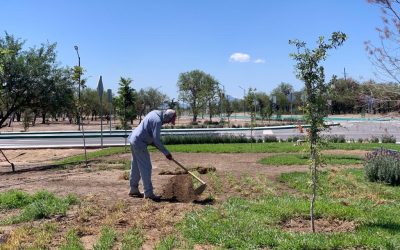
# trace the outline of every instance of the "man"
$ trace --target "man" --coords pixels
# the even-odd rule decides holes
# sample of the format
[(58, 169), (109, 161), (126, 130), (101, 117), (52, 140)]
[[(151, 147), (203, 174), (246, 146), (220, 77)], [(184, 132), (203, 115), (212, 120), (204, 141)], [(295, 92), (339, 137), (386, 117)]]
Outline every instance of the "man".
[[(165, 148), (160, 139), (160, 132), (162, 124), (170, 123), (175, 125), (176, 113), (172, 108), (165, 111), (154, 110), (147, 114), (143, 120), (132, 132), (129, 136), (128, 139), (131, 145), (132, 156), (130, 178), (130, 190), (129, 195), (133, 197), (143, 197), (156, 201), (160, 201), (160, 196), (154, 195), (151, 177), (152, 171), (152, 167), (149, 153), (147, 149), (147, 145), (153, 145), (159, 149), (165, 156), (168, 160), (172, 160), (173, 158), (169, 151)], [(144, 195), (138, 189), (140, 179), (142, 179)]]

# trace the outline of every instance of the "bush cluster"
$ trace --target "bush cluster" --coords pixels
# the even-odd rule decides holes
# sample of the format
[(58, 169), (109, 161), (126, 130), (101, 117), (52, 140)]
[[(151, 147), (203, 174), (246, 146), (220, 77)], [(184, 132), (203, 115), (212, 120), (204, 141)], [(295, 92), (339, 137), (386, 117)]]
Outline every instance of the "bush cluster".
[(322, 137), (322, 141), (326, 142), (337, 143), (346, 143), (346, 140), (344, 135), (327, 135), (329, 136), (324, 136)]
[(392, 185), (400, 185), (400, 152), (393, 150), (385, 149), (381, 148), (373, 151), (367, 154), (364, 163), (364, 168), (366, 176), (369, 181), (376, 182), (383, 182)]
[(203, 135), (166, 135), (162, 137), (162, 142), (167, 145), (176, 144), (210, 144), (233, 143), (253, 143), (274, 142), (278, 142), (277, 136), (266, 136), (263, 138), (249, 138), (244, 136), (222, 135), (211, 135), (205, 134)]

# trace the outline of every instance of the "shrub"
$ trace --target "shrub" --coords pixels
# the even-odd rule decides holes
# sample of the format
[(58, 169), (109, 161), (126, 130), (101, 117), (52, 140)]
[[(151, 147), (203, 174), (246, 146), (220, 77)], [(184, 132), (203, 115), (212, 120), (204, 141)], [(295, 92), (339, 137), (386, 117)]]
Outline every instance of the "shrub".
[(369, 181), (376, 182), (383, 182), (392, 185), (400, 185), (400, 152), (392, 150), (386, 149), (380, 148), (382, 149), (375, 150), (367, 154), (364, 163), (364, 169), (367, 177)]
[(396, 143), (396, 138), (392, 135), (382, 135), (381, 139), (382, 143)]
[(323, 140), (327, 142), (336, 143), (345, 143), (346, 141), (344, 135), (330, 135), (332, 136), (327, 136), (323, 137)]
[(276, 136), (265, 136), (264, 138), (264, 142), (278, 142), (278, 140)]
[(369, 140), (369, 142), (374, 143), (379, 143), (379, 138), (374, 136), (372, 136)]
[(209, 144), (228, 143), (244, 143), (255, 142), (255, 139), (247, 138), (244, 136), (222, 135), (218, 136), (219, 135), (206, 135), (202, 134), (204, 135), (167, 135), (162, 137), (162, 142), (167, 145), (176, 144), (206, 144), (211, 143)]

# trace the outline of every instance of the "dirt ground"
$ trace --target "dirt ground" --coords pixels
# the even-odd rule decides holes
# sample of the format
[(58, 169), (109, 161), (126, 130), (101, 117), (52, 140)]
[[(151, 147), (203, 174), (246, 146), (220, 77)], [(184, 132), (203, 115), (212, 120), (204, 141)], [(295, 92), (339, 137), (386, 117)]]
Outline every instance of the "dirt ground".
[[(50, 219), (56, 220), (59, 226), (57, 233), (52, 242), (51, 248), (56, 248), (62, 243), (69, 228), (79, 228), (79, 234), (86, 248), (91, 248), (96, 241), (103, 225), (111, 225), (122, 233), (132, 227), (142, 227), (145, 232), (145, 238), (144, 249), (153, 249), (160, 239), (174, 231), (174, 224), (183, 218), (184, 214), (207, 205), (217, 204), (234, 195), (250, 197), (258, 191), (254, 189), (245, 190), (220, 183), (220, 188), (213, 176), (218, 176), (222, 182), (234, 178), (240, 179), (244, 176), (254, 179), (266, 178), (264, 185), (269, 185), (269, 181), (275, 181), (277, 176), (283, 172), (306, 171), (307, 166), (266, 166), (257, 162), (261, 159), (271, 154), (264, 153), (221, 154), (201, 153), (174, 153), (174, 158), (184, 166), (191, 169), (201, 167), (208, 169), (215, 169), (215, 173), (200, 175), (209, 185), (204, 193), (200, 196), (196, 196), (192, 193), (186, 194), (175, 200), (172, 183), (180, 183), (187, 187), (189, 176), (167, 175), (159, 173), (180, 170), (173, 162), (168, 160), (159, 152), (150, 153), (153, 165), (153, 182), (155, 193), (163, 195), (163, 201), (158, 203), (138, 198), (128, 197), (129, 186), (127, 175), (128, 170), (118, 167), (119, 162), (130, 160), (130, 153), (109, 156), (102, 159), (106, 163), (90, 162), (91, 167), (87, 169), (84, 165), (61, 168), (46, 167), (54, 160), (79, 153), (82, 149), (58, 150), (51, 150), (9, 150), (5, 152), (14, 163), (17, 169), (17, 173), (11, 173), (11, 168), (3, 161), (0, 167), (0, 192), (12, 189), (19, 189), (31, 193), (44, 189), (62, 196), (72, 193), (78, 195), (82, 202), (74, 208), (64, 217)], [(11, 237), (13, 231), (17, 225), (11, 226), (0, 226), (0, 235), (4, 238)], [(297, 222), (287, 225), (293, 230), (302, 226)], [(282, 185), (277, 188), (286, 192), (288, 188)], [(366, 154), (362, 150), (351, 153)], [(336, 150), (328, 153), (344, 153)], [(0, 214), (0, 219), (5, 216)]]

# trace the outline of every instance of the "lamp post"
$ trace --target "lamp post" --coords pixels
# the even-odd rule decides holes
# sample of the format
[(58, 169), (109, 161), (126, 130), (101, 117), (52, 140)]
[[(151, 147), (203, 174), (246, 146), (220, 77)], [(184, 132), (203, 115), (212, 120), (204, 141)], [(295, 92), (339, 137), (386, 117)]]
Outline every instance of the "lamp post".
[[(78, 75), (79, 73), (78, 80), (78, 130), (80, 130), (80, 122), (81, 110), (80, 95), (81, 77), (82, 69), (81, 71), (80, 62), (80, 57), (78, 47), (76, 44), (74, 47), (77, 53), (78, 57)], [(83, 125), (82, 126), (82, 134), (84, 150), (85, 159), (85, 163), (86, 167), (89, 167), (88, 163), (87, 154), (85, 137)]]
[(243, 94), (244, 92), (243, 97), (243, 112), (245, 117), (245, 89), (239, 85), (238, 87), (242, 89), (243, 89)]
[(78, 58), (78, 65), (79, 69), (78, 74), (79, 72), (78, 81), (78, 120), (77, 118), (78, 126), (78, 130), (80, 130), (80, 110), (81, 112), (80, 104), (81, 106), (80, 101), (80, 93), (81, 79), (80, 62), (80, 58), (78, 46), (76, 44), (74, 47), (76, 51)]

